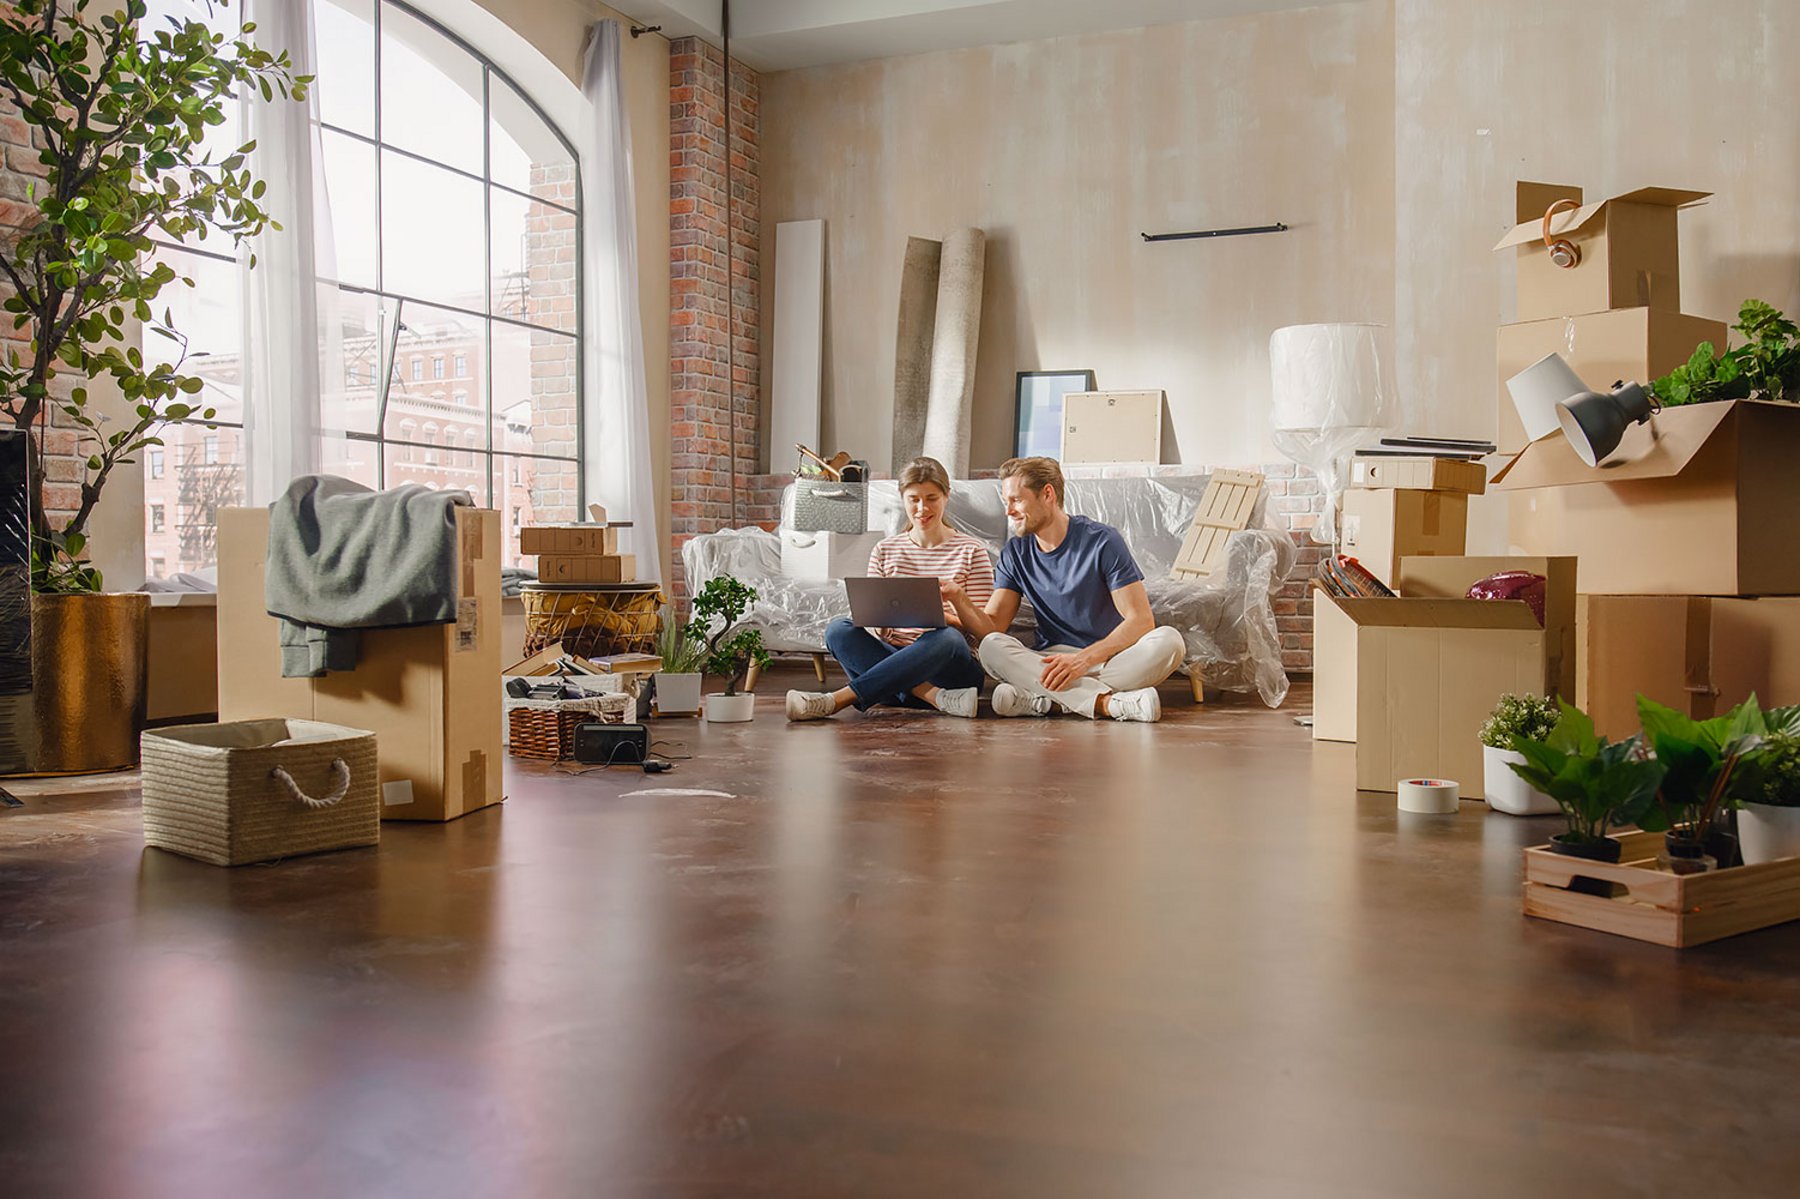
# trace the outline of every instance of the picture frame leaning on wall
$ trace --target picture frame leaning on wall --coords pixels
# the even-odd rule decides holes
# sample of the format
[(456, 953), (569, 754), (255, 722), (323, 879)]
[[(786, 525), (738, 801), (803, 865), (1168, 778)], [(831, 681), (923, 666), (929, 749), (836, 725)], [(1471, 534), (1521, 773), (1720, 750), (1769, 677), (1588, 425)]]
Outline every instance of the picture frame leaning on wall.
[(1096, 390), (1095, 372), (1091, 369), (1060, 371), (1021, 371), (1016, 373), (1013, 454), (1018, 457), (1039, 456), (1056, 457), (1060, 454), (1064, 397), (1070, 393)]

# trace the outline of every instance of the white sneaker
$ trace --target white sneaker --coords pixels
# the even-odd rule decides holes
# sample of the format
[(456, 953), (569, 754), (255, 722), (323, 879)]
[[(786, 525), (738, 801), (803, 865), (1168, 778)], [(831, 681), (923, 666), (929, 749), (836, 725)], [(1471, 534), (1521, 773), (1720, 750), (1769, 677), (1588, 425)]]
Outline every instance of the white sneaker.
[(835, 701), (831, 693), (811, 693), (790, 689), (786, 694), (785, 709), (787, 718), (791, 721), (802, 721), (829, 718), (836, 713)]
[(1110, 716), (1115, 720), (1123, 721), (1156, 722), (1160, 720), (1161, 708), (1159, 695), (1155, 687), (1135, 690), (1110, 693), (1107, 702)]
[(991, 704), (996, 715), (1004, 717), (1043, 716), (1049, 714), (1051, 702), (1048, 696), (1031, 695), (1009, 684), (1001, 683), (996, 685), (991, 697)]
[(941, 712), (958, 717), (973, 718), (977, 715), (979, 696), (979, 687), (957, 689), (939, 688), (934, 706)]

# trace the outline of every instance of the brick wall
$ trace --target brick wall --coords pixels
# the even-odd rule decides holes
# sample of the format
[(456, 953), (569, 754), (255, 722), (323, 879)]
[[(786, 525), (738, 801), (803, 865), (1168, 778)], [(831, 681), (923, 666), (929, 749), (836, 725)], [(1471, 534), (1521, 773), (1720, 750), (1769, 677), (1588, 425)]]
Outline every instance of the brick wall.
[[(47, 169), (36, 159), (43, 141), (21, 116), (10, 100), (0, 96), (0, 244), (10, 246), (20, 227), (34, 219), (36, 208), (28, 199), (28, 188), (43, 177)], [(79, 504), (79, 485), (82, 478), (82, 459), (77, 454), (77, 434), (58, 410), (50, 409), (47, 420), (39, 423), (39, 439), (45, 453), (45, 501), (51, 519), (67, 518)], [(13, 329), (12, 314), (0, 323), (0, 354), (9, 357), (15, 352), (23, 363), (31, 354), (28, 331)], [(75, 382), (65, 373), (55, 385), (57, 393), (65, 394)], [(11, 295), (11, 288), (0, 282), (0, 297)]]
[[(695, 38), (674, 40), (670, 46), (671, 378), (671, 531), (676, 561), (673, 588), (683, 593), (679, 547), (694, 534), (769, 519), (765, 490), (756, 486), (761, 339), (760, 284), (759, 78), (736, 61), (732, 62), (730, 104), (726, 104), (724, 58), (719, 50)], [(730, 121), (731, 228), (727, 230), (726, 120)]]

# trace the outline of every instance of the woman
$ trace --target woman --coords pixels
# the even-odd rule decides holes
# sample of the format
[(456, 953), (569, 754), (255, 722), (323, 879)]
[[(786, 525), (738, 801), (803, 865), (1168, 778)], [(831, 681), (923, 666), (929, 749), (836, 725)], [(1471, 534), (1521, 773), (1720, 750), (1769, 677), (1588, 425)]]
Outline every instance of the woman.
[[(877, 704), (932, 708), (955, 716), (975, 717), (983, 675), (953, 609), (945, 605), (946, 627), (934, 629), (862, 629), (841, 618), (826, 628), (826, 644), (849, 676), (849, 685), (834, 692), (787, 692), (786, 711), (791, 721), (827, 718), (852, 705), (861, 710)], [(906, 466), (898, 479), (909, 522), (907, 530), (880, 542), (871, 554), (867, 574), (882, 577), (931, 577), (958, 583), (977, 607), (985, 604), (993, 589), (992, 562), (978, 539), (950, 527), (943, 518), (950, 488), (947, 472), (935, 458), (917, 458)]]

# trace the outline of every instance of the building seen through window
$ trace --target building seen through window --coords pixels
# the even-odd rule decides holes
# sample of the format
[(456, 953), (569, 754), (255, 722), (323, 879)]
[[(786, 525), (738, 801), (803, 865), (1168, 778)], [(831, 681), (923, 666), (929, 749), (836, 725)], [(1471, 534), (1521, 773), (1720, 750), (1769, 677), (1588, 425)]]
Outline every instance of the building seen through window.
[[(329, 197), (330, 243), (317, 247), (321, 287), (321, 458), (323, 469), (380, 488), (407, 483), (468, 490), (478, 504), (500, 508), (508, 525), (578, 518), (580, 494), (579, 194), (572, 148), (516, 85), (481, 56), (397, 0), (311, 0), (315, 19), (323, 194)], [(146, 502), (164, 505), (164, 525), (153, 531), (146, 515), (146, 564), (157, 572), (200, 570), (215, 563), (216, 508), (244, 503), (241, 286), (235, 262), (209, 242), (158, 246), (155, 254), (198, 285), (167, 289), (176, 326), (191, 340), (186, 370), (204, 379), (200, 402), (218, 412), (213, 426), (182, 422), (164, 429), (165, 448), (146, 470)], [(189, 18), (199, 11), (189, 0), (151, 0), (148, 30), (170, 11)], [(242, 15), (236, 5), (202, 18), (223, 33)], [(227, 149), (242, 143), (234, 115), (216, 138)], [(460, 382), (450, 395), (421, 386), (448, 377)], [(506, 547), (506, 565), (522, 565), (515, 540)]]

